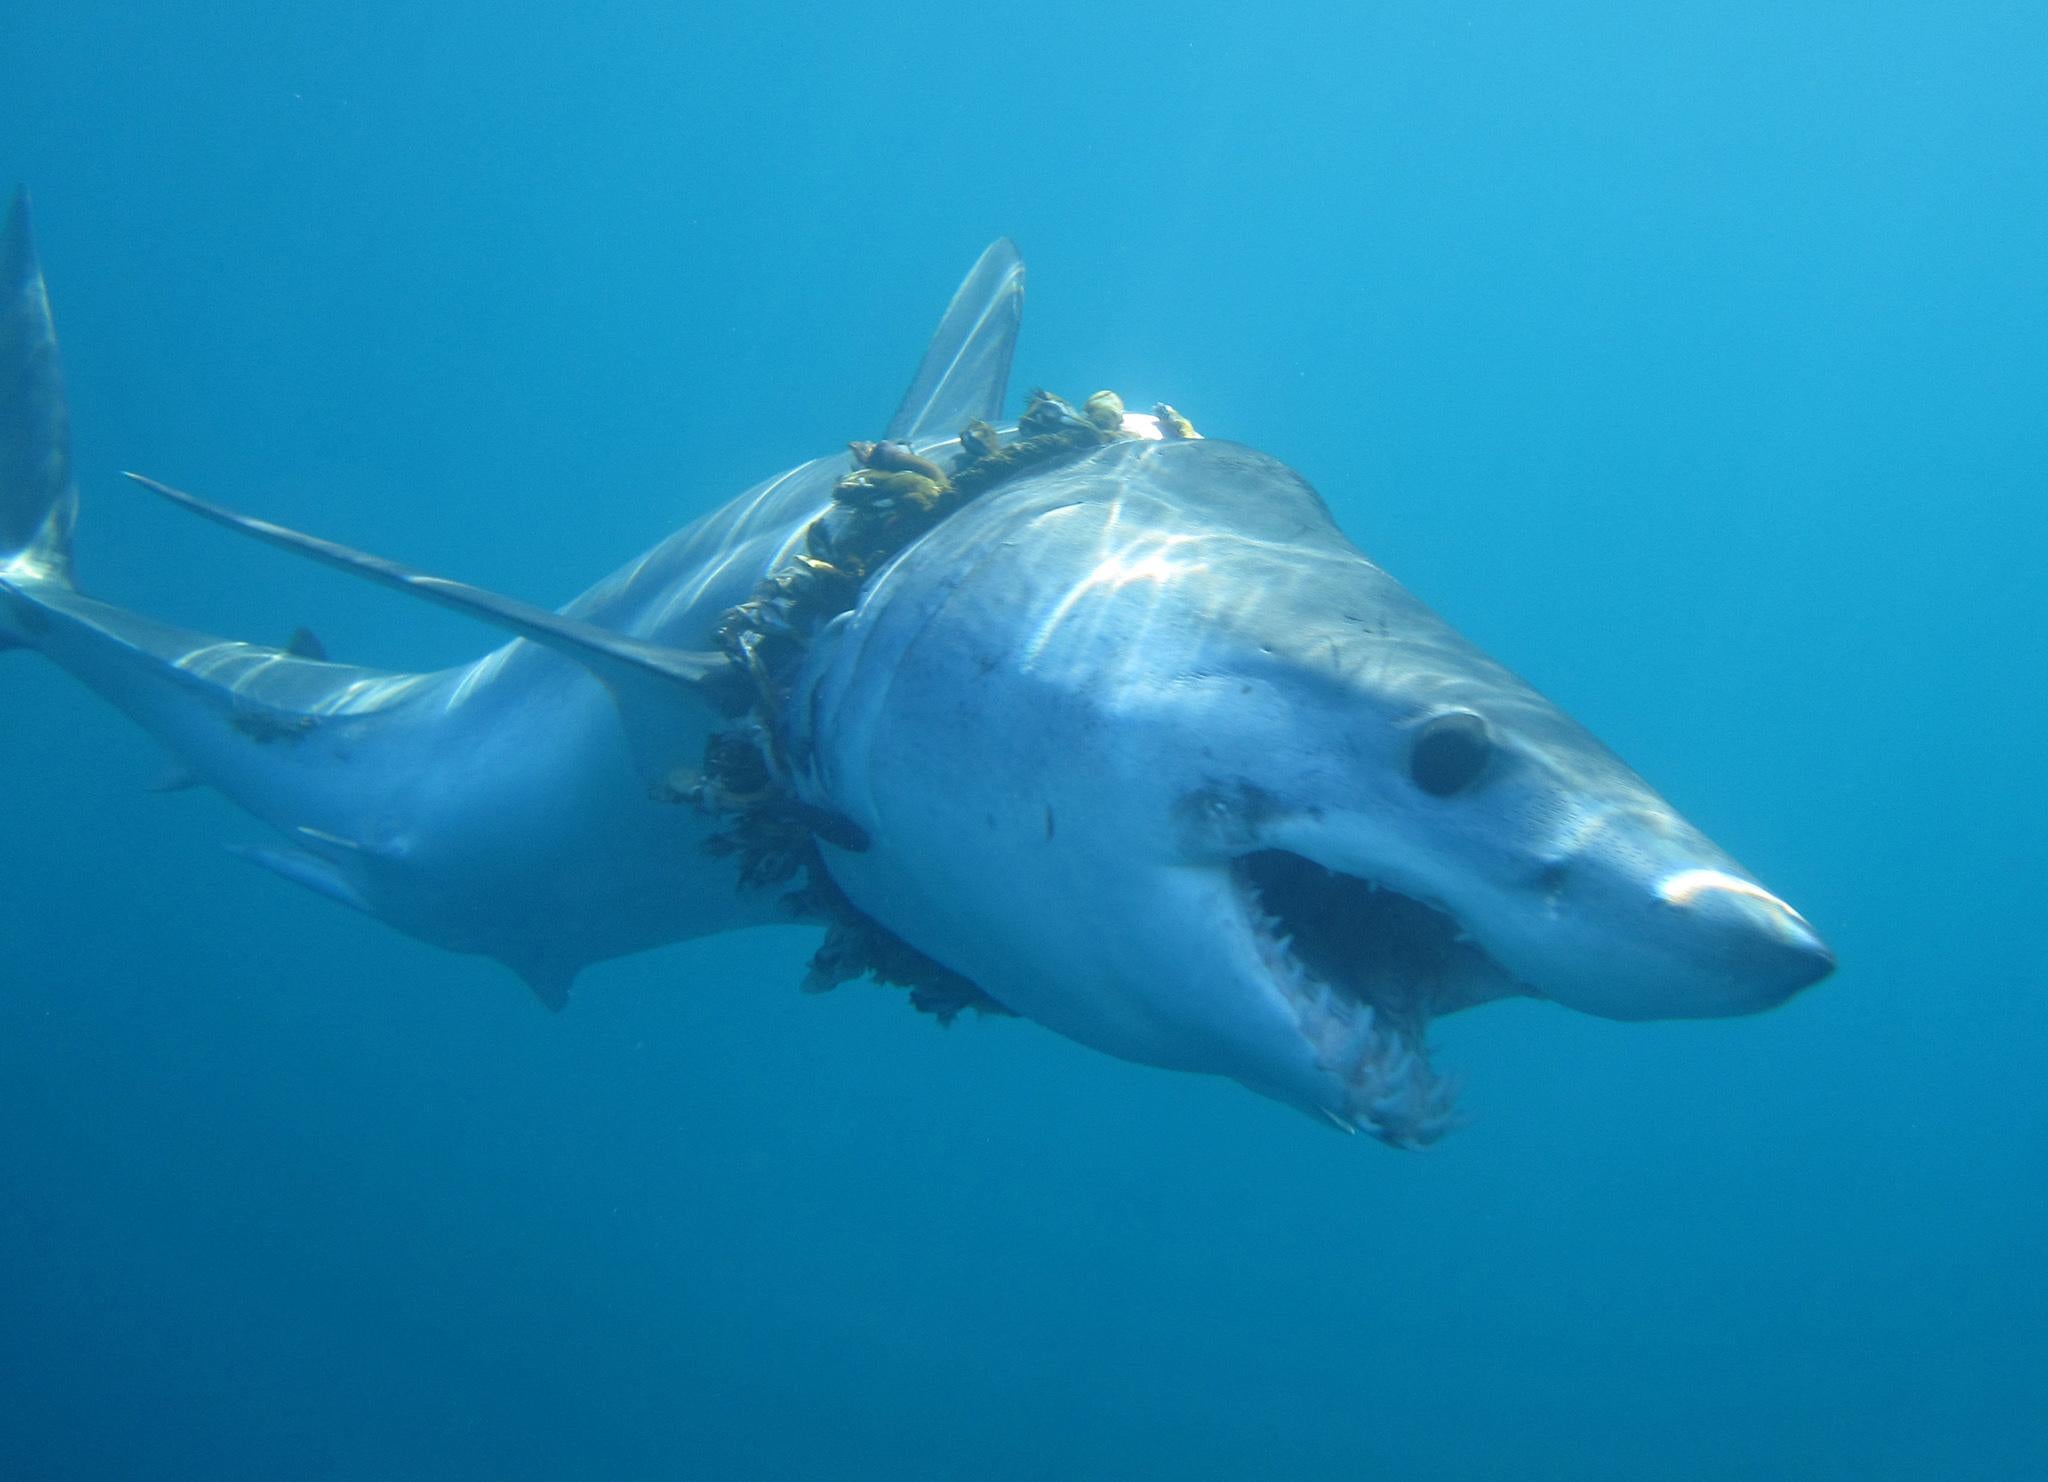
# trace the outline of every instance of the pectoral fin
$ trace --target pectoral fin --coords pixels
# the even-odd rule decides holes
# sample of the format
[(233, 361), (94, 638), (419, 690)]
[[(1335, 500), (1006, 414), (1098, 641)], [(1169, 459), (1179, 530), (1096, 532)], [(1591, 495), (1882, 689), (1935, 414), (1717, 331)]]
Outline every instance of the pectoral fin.
[(231, 845), (228, 852), (272, 871), (282, 877), (357, 910), (373, 916), (378, 914), (357, 889), (333, 864), (305, 851), (258, 846)]
[(676, 649), (605, 630), (522, 601), (461, 582), (423, 572), (386, 559), (237, 512), (132, 472), (129, 479), (181, 508), (236, 531), (511, 632), (574, 660), (613, 688), (621, 699), (654, 688), (670, 703), (678, 696), (718, 709), (715, 687), (727, 671), (727, 659), (715, 652)]

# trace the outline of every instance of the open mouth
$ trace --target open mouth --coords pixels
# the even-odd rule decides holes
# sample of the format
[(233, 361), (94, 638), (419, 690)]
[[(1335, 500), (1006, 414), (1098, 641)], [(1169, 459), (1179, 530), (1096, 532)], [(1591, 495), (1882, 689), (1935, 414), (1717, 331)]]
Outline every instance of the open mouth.
[(1455, 1083), (1437, 1074), (1429, 1062), (1424, 1035), (1432, 1017), (1512, 990), (1501, 971), (1446, 911), (1373, 881), (1332, 870), (1289, 851), (1264, 850), (1235, 858), (1230, 867), (1263, 959), (1279, 989), (1295, 1009), (1320, 1066), (1346, 1086), (1347, 1104), (1335, 1119), (1398, 1146), (1425, 1146), (1456, 1125)]

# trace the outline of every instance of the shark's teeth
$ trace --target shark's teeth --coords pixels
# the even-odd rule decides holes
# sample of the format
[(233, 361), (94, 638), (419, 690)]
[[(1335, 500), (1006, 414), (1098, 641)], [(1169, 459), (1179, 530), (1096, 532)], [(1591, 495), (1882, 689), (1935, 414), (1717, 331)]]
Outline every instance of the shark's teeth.
[[(1361, 1130), (1392, 1146), (1414, 1148), (1429, 1145), (1461, 1123), (1455, 1109), (1457, 1083), (1436, 1073), (1421, 1042), (1381, 1018), (1373, 1006), (1312, 972), (1293, 952), (1294, 936), (1248, 881), (1243, 884), (1244, 905), (1262, 960), (1294, 1007), (1302, 1032), (1315, 1051), (1318, 1065), (1344, 1083), (1347, 1104), (1324, 1112), (1338, 1125)], [(1367, 880), (1374, 893), (1383, 888)]]

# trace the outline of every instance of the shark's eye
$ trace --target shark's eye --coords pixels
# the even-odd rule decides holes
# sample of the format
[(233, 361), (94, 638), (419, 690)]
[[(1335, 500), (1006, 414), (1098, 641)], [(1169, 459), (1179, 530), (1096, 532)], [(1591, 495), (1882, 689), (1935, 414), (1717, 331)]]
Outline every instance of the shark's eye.
[(1411, 778), (1418, 788), (1434, 797), (1448, 797), (1472, 785), (1484, 771), (1493, 749), (1484, 720), (1467, 710), (1435, 715), (1417, 731), (1410, 755)]

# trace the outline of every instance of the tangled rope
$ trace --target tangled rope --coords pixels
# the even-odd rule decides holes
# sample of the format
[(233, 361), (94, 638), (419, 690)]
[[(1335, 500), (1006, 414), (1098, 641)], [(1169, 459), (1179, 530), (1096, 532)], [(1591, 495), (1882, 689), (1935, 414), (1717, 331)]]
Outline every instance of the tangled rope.
[(853, 608), (871, 575), (957, 509), (1021, 474), (1072, 454), (1138, 436), (1180, 439), (1199, 436), (1185, 418), (1165, 403), (1154, 407), (1148, 429), (1137, 431), (1114, 392), (1098, 391), (1079, 408), (1043, 390), (1034, 390), (1011, 438), (981, 420), (963, 428), (954, 465), (946, 469), (900, 442), (851, 442), (854, 468), (834, 486), (832, 505), (805, 528), (795, 555), (721, 618), (716, 641), (734, 668), (737, 724), (710, 736), (701, 770), (667, 789), (664, 796), (695, 805), (721, 822), (706, 847), (735, 860), (739, 886), (756, 890), (799, 881), (783, 898), (796, 919), (822, 921), (827, 937), (811, 958), (802, 987), (820, 993), (861, 976), (908, 989), (912, 1006), (948, 1024), (964, 1009), (1001, 1014), (1010, 1012), (967, 979), (926, 956), (858, 909), (831, 878), (818, 843), (862, 853), (870, 841), (854, 822), (802, 801), (790, 786), (776, 722), (812, 638), (831, 619)]

